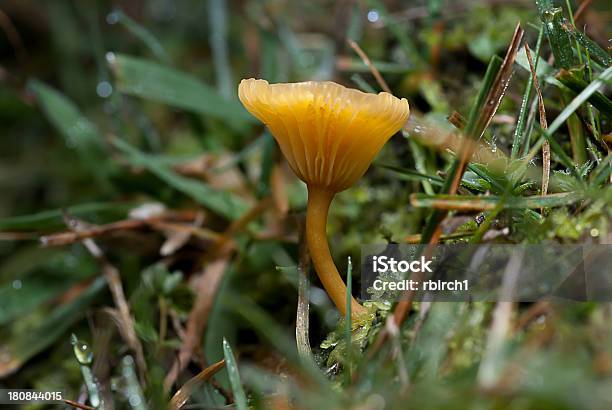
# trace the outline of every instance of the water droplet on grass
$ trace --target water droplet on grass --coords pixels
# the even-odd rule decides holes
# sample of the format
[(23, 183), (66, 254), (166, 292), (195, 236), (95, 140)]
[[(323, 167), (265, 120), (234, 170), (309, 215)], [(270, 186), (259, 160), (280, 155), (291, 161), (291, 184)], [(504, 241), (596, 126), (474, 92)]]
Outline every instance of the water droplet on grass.
[(88, 365), (92, 363), (93, 359), (93, 353), (88, 345), (84, 342), (80, 340), (73, 334), (71, 337), (71, 342), (73, 346), (73, 351), (76, 358), (79, 363), (83, 365)]
[(107, 24), (112, 25), (113, 25), (119, 22), (120, 16), (120, 12), (116, 10), (114, 11), (113, 11), (106, 16), (106, 20)]
[(131, 406), (139, 406), (141, 402), (140, 397), (137, 395), (134, 394), (129, 396), (129, 402)]
[(374, 10), (370, 10), (367, 14), (367, 18), (369, 22), (374, 23), (378, 21), (380, 17), (378, 11)]
[(105, 55), (105, 57), (108, 63), (110, 64), (114, 64), (116, 60), (116, 56), (115, 53), (111, 52), (107, 52)]
[(111, 84), (107, 81), (102, 81), (100, 82), (99, 82), (96, 88), (96, 91), (97, 95), (103, 98), (108, 98), (112, 93), (113, 89)]

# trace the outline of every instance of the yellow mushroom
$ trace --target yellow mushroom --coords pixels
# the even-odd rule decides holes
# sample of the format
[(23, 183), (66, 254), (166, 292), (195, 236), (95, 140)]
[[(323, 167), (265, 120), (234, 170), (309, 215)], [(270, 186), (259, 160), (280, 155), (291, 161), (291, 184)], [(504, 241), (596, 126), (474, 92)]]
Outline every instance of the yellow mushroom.
[[(401, 129), (410, 114), (407, 99), (399, 99), (388, 93), (370, 94), (342, 86), (333, 82), (313, 82), (270, 84), (266, 80), (247, 79), (240, 82), (239, 97), (246, 109), (268, 127), (295, 174), (306, 183), (308, 190), (306, 232), (308, 248), (319, 278), (332, 300), (344, 317), (346, 313), (346, 287), (337, 270), (330, 253), (326, 233), (326, 226), (329, 207), (335, 194), (352, 186), (365, 172), (376, 155), (391, 136)], [(365, 309), (353, 298), (351, 308), (354, 317), (365, 314)]]

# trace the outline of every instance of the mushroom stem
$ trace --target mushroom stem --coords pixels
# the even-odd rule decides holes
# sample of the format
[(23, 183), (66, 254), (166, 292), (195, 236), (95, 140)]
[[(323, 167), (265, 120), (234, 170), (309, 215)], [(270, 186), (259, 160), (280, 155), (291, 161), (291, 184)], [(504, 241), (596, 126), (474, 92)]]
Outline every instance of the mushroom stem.
[[(328, 212), (331, 202), (335, 194), (333, 191), (328, 190), (318, 187), (312, 187), (308, 186), (308, 197), (306, 221), (306, 234), (309, 251), (316, 271), (326, 291), (342, 315), (346, 316), (346, 295), (347, 289), (335, 265), (330, 252), (326, 232), (326, 227)], [(366, 309), (352, 297), (351, 311), (353, 320), (367, 313)]]

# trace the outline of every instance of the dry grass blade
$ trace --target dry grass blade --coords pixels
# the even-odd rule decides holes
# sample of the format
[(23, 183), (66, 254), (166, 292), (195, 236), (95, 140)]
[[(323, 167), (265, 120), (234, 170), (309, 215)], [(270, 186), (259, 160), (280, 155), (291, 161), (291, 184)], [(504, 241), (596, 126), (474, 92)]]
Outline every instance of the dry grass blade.
[[(93, 239), (89, 238), (82, 241), (86, 248), (99, 262), (102, 266), (102, 271), (106, 279), (115, 305), (119, 311), (121, 322), (119, 328), (122, 336), (135, 355), (139, 373), (140, 382), (144, 383), (146, 379), (147, 368), (142, 345), (136, 334), (133, 318), (131, 314), (129, 305), (126, 299), (119, 272), (106, 258), (104, 254)], [(64, 218), (68, 227), (77, 233), (88, 229), (84, 223), (66, 214)]]
[(105, 225), (88, 227), (78, 231), (70, 231), (57, 233), (40, 237), (40, 241), (43, 246), (63, 246), (87, 239), (100, 236), (114, 232), (124, 230), (129, 230), (141, 228), (145, 226), (145, 221), (141, 220), (125, 220), (107, 224)]
[[(62, 246), (85, 240), (83, 239), (98, 237), (126, 230), (135, 230), (150, 227), (156, 228), (172, 222), (192, 222), (198, 218), (198, 214), (191, 212), (184, 212), (180, 213), (170, 213), (162, 215), (158, 215), (147, 218), (139, 219), (128, 219), (101, 225), (83, 227), (77, 231), (73, 230), (47, 235), (40, 237), (40, 241), (43, 246)], [(180, 231), (180, 227), (187, 227), (184, 225), (178, 225)], [(168, 229), (171, 230), (172, 225), (168, 225)]]
[(524, 329), (528, 324), (534, 321), (543, 316), (551, 315), (552, 309), (551, 302), (548, 300), (542, 300), (537, 302), (530, 307), (523, 313), (520, 316), (517, 320), (514, 330)]
[(23, 61), (27, 56), (27, 52), (21, 37), (17, 29), (12, 21), (8, 15), (0, 8), (0, 27), (4, 32), (11, 45), (15, 51), (18, 58)]
[(287, 183), (282, 167), (277, 164), (273, 166), (271, 177), (271, 194), (274, 202), (274, 206), (282, 218), (288, 213), (290, 205), (287, 190)]
[(392, 93), (389, 87), (383, 78), (378, 70), (365, 53), (356, 42), (349, 38), (347, 41), (348, 43), (359, 56), (367, 67), (368, 67), (379, 85), (385, 92)]
[(169, 390), (181, 371), (187, 366), (204, 333), (208, 318), (214, 302), (216, 293), (229, 263), (231, 255), (232, 246), (228, 246), (220, 255), (217, 259), (208, 264), (200, 278), (196, 293), (196, 300), (188, 318), (186, 327), (185, 336), (177, 357), (164, 381), (164, 386), (167, 392)]
[(577, 22), (592, 3), (592, 0), (583, 0), (577, 10), (574, 14), (574, 21)]
[(414, 193), (410, 195), (410, 202), (413, 207), (434, 209), (464, 211), (490, 211), (498, 208), (501, 206), (505, 208), (517, 208), (536, 209), (544, 207), (557, 207), (575, 203), (583, 199), (583, 192), (577, 191), (570, 191), (545, 195), (547, 196), (540, 195), (526, 196), (511, 198), (505, 198), (494, 196), (442, 195), (438, 196), (430, 196)]
[(242, 230), (253, 220), (271, 206), (272, 198), (266, 198), (258, 203), (241, 217), (234, 221), (215, 243), (210, 250), (206, 267), (198, 276), (197, 280), (196, 299), (188, 318), (184, 337), (178, 355), (164, 381), (164, 387), (168, 391), (182, 370), (186, 367), (202, 337), (214, 302), (216, 293), (229, 263), (234, 250), (234, 245), (231, 239), (233, 235)]
[(221, 238), (217, 241), (216, 246), (217, 249), (222, 248), (227, 241), (235, 234), (245, 229), (248, 224), (259, 216), (273, 204), (272, 197), (264, 198), (256, 204), (248, 211), (243, 215), (232, 223), (229, 227), (223, 234)]
[(464, 129), (467, 121), (459, 112), (455, 111), (454, 111), (448, 116), (447, 120), (452, 124), (458, 129), (460, 130)]
[(143, 348), (135, 332), (134, 321), (127, 301), (125, 295), (118, 270), (108, 262), (104, 262), (103, 268), (103, 272), (106, 278), (115, 304), (120, 314), (121, 322), (120, 331), (127, 343), (134, 352), (136, 356), (141, 382), (144, 382), (146, 375), (146, 362), (144, 356)]
[(67, 399), (65, 399), (63, 401), (70, 406), (84, 410), (95, 410), (95, 408), (84, 404), (79, 403), (75, 401)]
[(0, 232), (0, 241), (12, 241), (31, 240), (35, 240), (38, 236), (39, 235), (33, 232)]
[[(465, 201), (455, 200), (457, 201), (443, 200), (432, 200), (427, 203), (427, 206), (436, 209), (451, 211), (459, 211), (463, 212), (476, 211), (489, 211), (494, 210), (498, 205), (496, 204), (476, 199), (478, 198), (472, 199), (467, 196)], [(419, 199), (413, 195), (410, 198), (410, 202), (412, 206), (417, 207), (421, 206)]]
[(504, 273), (501, 290), (503, 299), (497, 302), (493, 315), (493, 321), (487, 339), (487, 345), (478, 373), (478, 380), (481, 386), (485, 388), (489, 388), (493, 386), (498, 382), (501, 372), (501, 363), (504, 353), (504, 342), (511, 329), (511, 320), (513, 312), (513, 302), (508, 301), (515, 292), (518, 285), (522, 259), (524, 251), (513, 253), (508, 263)]
[(216, 242), (220, 240), (221, 234), (210, 229), (198, 226), (194, 223), (190, 224), (182, 224), (171, 222), (160, 221), (158, 222), (151, 222), (150, 226), (156, 230), (163, 231), (167, 234), (184, 233), (203, 240)]
[(189, 380), (175, 393), (170, 402), (169, 407), (170, 410), (178, 410), (186, 403), (194, 389), (198, 387), (202, 383), (210, 379), (215, 374), (225, 366), (225, 360), (221, 360), (213, 364), (205, 369)]
[(303, 216), (299, 219), (300, 240), (298, 274), (298, 301), (296, 319), (296, 340), (298, 353), (305, 358), (312, 358), (312, 353), (309, 341), (309, 282), (310, 258), (306, 244), (305, 231), (305, 221)]
[[(547, 124), (545, 108), (540, 87), (532, 57), (528, 44), (525, 42), (525, 50), (534, 84), (538, 97), (539, 118), (542, 129), (547, 130), (548, 126)], [(543, 170), (541, 188), (541, 193), (544, 197), (547, 193), (550, 176), (550, 144), (546, 140), (542, 146), (543, 164)]]
[[(104, 402), (106, 408), (115, 408), (114, 399), (112, 388), (112, 377), (113, 361), (111, 356), (112, 340), (115, 334), (115, 330), (104, 316), (100, 315), (103, 322), (96, 325), (93, 319), (90, 322), (90, 328), (92, 332), (93, 350), (95, 352), (94, 361), (92, 367), (92, 372), (97, 381), (97, 385), (101, 400)], [(104, 325), (109, 323), (109, 327)]]
[(524, 31), (518, 22), (501, 67), (494, 82), (493, 86), (487, 95), (485, 107), (479, 118), (475, 129), (478, 132), (477, 139), (481, 138), (498, 109), (502, 99), (508, 86), (513, 73), (513, 68), (515, 59), (520, 47)]
[[(186, 230), (173, 232), (171, 231), (167, 233), (167, 239), (163, 244), (160, 249), (160, 256), (167, 256), (171, 255), (186, 244), (190, 239), (192, 235), (190, 230), (188, 229)], [(203, 214), (199, 214), (190, 226), (190, 228), (197, 229), (201, 226), (204, 220)]]
[[(480, 140), (498, 109), (512, 76), (514, 62), (520, 46), (524, 31), (518, 22), (508, 48), (504, 59), (491, 88), (486, 96), (484, 107), (475, 125), (472, 129), (474, 135), (468, 135), (468, 137), (478, 140)], [(456, 193), (468, 163), (473, 153), (472, 149), (465, 148), (459, 151), (459, 158), (460, 162), (451, 185), (450, 194)], [(441, 233), (438, 227), (428, 244), (437, 244)]]
[[(464, 232), (459, 232), (443, 235), (439, 238), (442, 240), (461, 239), (460, 238), (468, 237), (474, 234), (474, 231), (466, 231)], [(421, 241), (421, 234), (412, 234), (408, 235), (404, 238), (404, 242), (408, 244), (419, 244)]]

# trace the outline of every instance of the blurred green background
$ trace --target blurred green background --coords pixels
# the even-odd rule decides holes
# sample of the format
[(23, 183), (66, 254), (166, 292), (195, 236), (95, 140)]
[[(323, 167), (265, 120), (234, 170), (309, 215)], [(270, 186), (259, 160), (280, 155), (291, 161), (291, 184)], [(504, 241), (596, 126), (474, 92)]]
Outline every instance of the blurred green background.
[[(446, 119), (454, 110), (467, 117), (492, 56), (503, 56), (518, 22), (525, 30), (525, 40), (535, 50), (541, 19), (534, 1), (387, 1), (373, 0), (299, 1), (219, 0), (67, 1), (2, 0), (0, 8), (0, 388), (64, 389), (74, 401), (84, 392), (82, 366), (93, 369), (104, 395), (115, 395), (115, 408), (131, 407), (129, 388), (140, 389), (149, 406), (161, 408), (167, 398), (161, 386), (184, 340), (185, 325), (195, 302), (199, 281), (216, 279), (207, 267), (220, 259), (224, 266), (211, 290), (197, 353), (178, 378), (172, 392), (207, 365), (224, 357), (221, 340), (225, 337), (243, 359), (275, 373), (294, 374), (279, 340), (263, 343), (276, 329), (289, 340), (294, 334), (299, 262), (298, 226), (306, 201), (305, 187), (287, 169), (271, 136), (240, 105), (236, 93), (240, 79), (254, 77), (274, 82), (329, 80), (376, 93), (381, 90), (365, 63), (346, 42), (352, 38), (372, 60), (396, 96), (409, 99), (413, 120), (445, 132), (454, 129)], [(445, 304), (432, 310), (419, 345), (406, 342), (408, 369), (417, 380), (415, 402), (431, 408), (610, 408), (610, 306), (583, 304), (556, 307), (554, 329), (541, 320), (506, 347), (517, 352), (527, 339), (538, 347), (559, 343), (537, 355), (519, 383), (500, 394), (473, 390), (493, 306)], [(448, 154), (398, 135), (387, 145), (366, 177), (355, 187), (337, 196), (328, 226), (332, 252), (342, 272), (349, 254), (357, 259), (360, 243), (399, 242), (423, 231), (429, 208), (410, 206), (412, 192), (434, 193), (447, 171)], [(552, 240), (570, 243), (608, 234), (610, 191), (601, 188), (602, 198), (592, 206), (557, 208), (534, 223), (525, 214), (501, 213), (491, 226), (497, 233), (510, 226), (509, 242)], [(116, 299), (108, 291), (100, 264), (77, 239), (62, 245), (40, 243), (39, 237), (68, 230), (64, 216), (82, 221), (81, 230), (118, 221), (134, 221), (134, 209), (147, 218), (159, 216), (160, 221), (111, 228), (93, 237), (110, 265), (117, 267), (148, 371), (123, 358), (137, 356), (123, 332)], [(490, 150), (509, 154), (529, 72), (524, 59), (515, 68), (514, 77), (483, 141)], [(606, 69), (610, 43), (610, 3), (593, 0), (575, 23), (604, 53), (603, 62), (594, 63), (589, 81)], [(590, 172), (599, 184), (608, 180), (597, 166), (609, 159), (610, 124), (603, 114), (594, 132), (586, 119), (588, 106), (580, 112), (587, 146), (583, 178)], [(310, 341), (315, 348), (338, 324), (338, 316), (312, 274)], [(354, 401), (376, 409), (377, 390), (393, 409), (402, 402), (380, 378), (394, 378), (394, 371), (373, 369), (370, 385), (354, 385)], [(209, 409), (227, 405), (232, 386), (224, 370), (213, 384), (204, 384), (194, 401)], [(563, 97), (547, 80), (557, 72), (542, 74), (547, 113), (553, 119), (576, 94)], [(74, 333), (94, 350), (94, 363), (76, 361), (69, 334)], [(490, 193), (491, 181), (472, 170), (466, 174), (474, 182), (459, 193)], [(318, 395), (332, 407), (343, 408), (348, 397), (328, 389)], [(474, 233), (478, 213), (466, 213), (453, 222)], [(230, 235), (234, 249), (227, 255), (216, 248), (220, 234)], [(562, 149), (571, 152), (570, 129), (561, 128), (558, 138)], [(540, 55), (545, 62), (554, 50), (544, 38)], [(552, 170), (567, 172), (555, 152)], [(567, 5), (576, 11), (581, 3), (559, 2), (567, 19)], [(417, 315), (404, 331), (410, 341)], [(538, 128), (534, 104), (531, 109), (531, 127)], [(531, 182), (525, 192), (537, 194), (538, 184)], [(459, 328), (450, 336), (443, 331), (453, 323)], [(392, 172), (384, 164), (415, 172)], [(241, 220), (249, 210), (254, 211), (253, 220)]]

